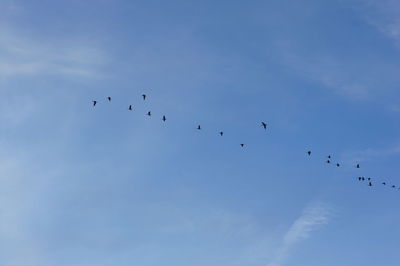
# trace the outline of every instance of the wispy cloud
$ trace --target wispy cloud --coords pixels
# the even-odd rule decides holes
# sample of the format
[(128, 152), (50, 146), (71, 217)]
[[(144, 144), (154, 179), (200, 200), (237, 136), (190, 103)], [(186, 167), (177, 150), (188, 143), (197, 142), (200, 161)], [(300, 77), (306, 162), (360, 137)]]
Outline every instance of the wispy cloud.
[(380, 31), (388, 37), (396, 41), (400, 48), (400, 2), (396, 0), (361, 0), (356, 2), (361, 4), (357, 6), (363, 10), (364, 17), (370, 24), (374, 26)]
[(74, 76), (96, 78), (104, 76), (100, 70), (102, 65), (106, 64), (106, 57), (102, 50), (92, 43), (87, 43), (81, 40), (70, 40), (72, 39), (57, 40), (38, 38), (33, 37), (29, 38), (23, 37), (17, 30), (8, 28), (1, 28), (2, 34), (0, 37), (0, 73), (2, 77), (10, 77), (18, 75), (35, 75), (42, 74)]
[(376, 148), (368, 148), (363, 150), (346, 152), (343, 156), (346, 161), (350, 161), (357, 162), (367, 161), (380, 157), (385, 157), (400, 154), (400, 144), (394, 144), (393, 146), (385, 148), (378, 149)]
[(12, 0), (0, 0), (0, 14), (4, 16), (5, 15), (13, 15), (20, 14), (23, 10), (22, 6), (16, 3), (16, 1)]
[[(361, 69), (359, 73), (355, 73), (354, 69), (359, 69), (359, 67), (347, 60), (341, 60), (341, 59), (328, 54), (324, 56), (315, 56), (311, 55), (303, 56), (290, 49), (282, 48), (281, 61), (284, 65), (288, 66), (297, 72), (303, 75), (308, 79), (321, 84), (325, 87), (330, 89), (343, 96), (354, 99), (360, 99), (367, 98), (370, 90), (372, 89), (377, 82), (369, 75), (361, 75)], [(365, 69), (366, 73), (372, 70)]]
[(394, 112), (400, 112), (400, 105), (393, 105), (389, 107), (389, 111), (390, 110)]
[[(317, 42), (298, 37), (290, 31), (281, 33), (273, 38), (276, 51), (276, 57), (278, 62), (298, 75), (318, 87), (326, 88), (346, 99), (356, 100), (381, 101), (381, 95), (397, 94), (397, 85), (400, 81), (398, 73), (400, 69), (398, 62), (388, 55), (387, 51), (383, 48), (394, 40), (400, 44), (400, 4), (396, 1), (385, 0), (381, 1), (354, 0), (349, 2), (342, 1), (342, 7), (354, 6), (357, 17), (348, 18), (348, 21), (355, 21), (364, 32), (358, 35), (359, 39), (356, 43), (350, 39), (347, 33), (355, 30), (352, 24), (346, 22), (349, 27), (345, 34), (327, 31)], [(312, 30), (322, 30), (313, 24), (306, 28), (298, 27), (307, 34), (313, 36)], [(387, 42), (376, 35), (375, 28), (389, 37)], [(315, 8), (315, 13), (319, 15), (327, 13), (325, 7)], [(338, 41), (343, 45), (335, 45)], [(297, 12), (307, 12), (302, 9)], [(377, 42), (372, 44), (371, 39)], [(396, 53), (396, 48), (392, 52)]]
[(290, 228), (286, 233), (283, 239), (282, 243), (275, 256), (272, 260), (267, 266), (281, 266), (285, 261), (289, 255), (290, 251), (293, 246), (306, 239), (310, 237), (310, 234), (321, 226), (327, 224), (330, 220), (332, 216), (331, 208), (321, 203), (311, 205), (305, 209), (300, 217), (296, 219)]

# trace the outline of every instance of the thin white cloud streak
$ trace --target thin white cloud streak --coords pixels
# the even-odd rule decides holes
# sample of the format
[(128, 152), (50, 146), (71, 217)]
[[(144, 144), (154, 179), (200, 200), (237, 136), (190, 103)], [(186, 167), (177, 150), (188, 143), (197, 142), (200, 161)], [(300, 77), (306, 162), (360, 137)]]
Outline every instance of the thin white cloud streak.
[(366, 20), (369, 23), (375, 27), (381, 32), (388, 37), (396, 41), (397, 44), (400, 48), (400, 2), (396, 0), (359, 0), (357, 6), (362, 12), (363, 16)]
[(357, 99), (366, 99), (370, 90), (373, 89), (374, 81), (370, 76), (360, 75), (348, 69), (357, 69), (357, 67), (348, 66), (348, 62), (342, 61), (339, 59), (329, 55), (319, 57), (315, 56), (310, 58), (310, 55), (304, 56), (299, 55), (298, 53), (292, 52), (290, 48), (286, 49), (284, 44), (280, 44), (282, 45), (280, 62), (287, 66), (300, 73), (309, 79), (319, 83), (326, 87), (331, 89), (339, 94), (348, 98)]
[(360, 61), (338, 56), (333, 56), (328, 52), (324, 55), (319, 56), (308, 54), (303, 54), (296, 52), (296, 48), (287, 44), (291, 41), (281, 41), (277, 43), (279, 53), (279, 63), (290, 69), (307, 79), (328, 89), (344, 98), (354, 100), (371, 100), (377, 98), (378, 95), (394, 89), (392, 87), (396, 82), (400, 81), (396, 73), (400, 70), (400, 66), (385, 62), (374, 62), (374, 65), (367, 59)]
[(390, 110), (394, 112), (400, 112), (400, 106), (395, 105), (391, 105), (393, 106), (390, 106), (389, 110)]
[(101, 66), (105, 65), (107, 60), (105, 54), (97, 46), (77, 39), (57, 41), (49, 39), (42, 39), (24, 38), (14, 29), (7, 29), (1, 28), (2, 34), (0, 37), (0, 74), (3, 78), (7, 77), (37, 75), (41, 74), (50, 75), (58, 75), (70, 77), (98, 78), (106, 76), (101, 71)]
[[(347, 99), (356, 100), (364, 100), (379, 101), (381, 95), (395, 92), (399, 81), (398, 74), (400, 67), (397, 62), (385, 60), (383, 57), (368, 56), (381, 51), (367, 43), (360, 51), (358, 55), (353, 58), (346, 49), (338, 50), (339, 54), (328, 47), (320, 46), (318, 52), (310, 52), (301, 48), (308, 44), (306, 40), (293, 37), (289, 34), (281, 34), (273, 39), (278, 62), (300, 76), (318, 85), (329, 89), (333, 92)], [(381, 2), (375, 1), (355, 0), (351, 2), (342, 1), (345, 7), (353, 6), (355, 11), (362, 21), (364, 20), (366, 26), (372, 25), (382, 32), (392, 40), (396, 40), (400, 46), (400, 6), (399, 2), (389, 0)], [(349, 47), (353, 49), (355, 48), (349, 43)], [(318, 12), (324, 12), (323, 8)], [(371, 27), (371, 33), (375, 29)]]
[(283, 265), (285, 261), (288, 257), (292, 247), (302, 241), (310, 237), (310, 234), (321, 226), (327, 224), (330, 220), (332, 216), (332, 212), (330, 208), (323, 204), (315, 204), (305, 208), (305, 209), (300, 217), (296, 219), (290, 228), (286, 233), (283, 239), (282, 243), (277, 252), (275, 256), (272, 260), (267, 266), (279, 266)]
[(4, 16), (11, 15), (11, 16), (22, 13), (23, 11), (23, 10), (22, 6), (16, 3), (16, 1), (12, 0), (2, 0), (4, 1), (0, 1), (0, 15)]
[(380, 149), (368, 148), (364, 150), (346, 152), (343, 156), (346, 161), (360, 162), (367, 161), (371, 160), (375, 158), (391, 156), (395, 155), (400, 154), (400, 144), (396, 144), (398, 145), (393, 145), (392, 147)]
[(234, 237), (243, 238), (255, 235), (258, 229), (258, 226), (255, 219), (252, 217), (244, 214), (215, 209), (211, 208), (206, 210), (206, 212), (199, 215), (197, 214), (194, 218), (193, 214), (189, 215), (181, 210), (167, 206), (168, 212), (173, 213), (174, 219), (170, 220), (162, 221), (159, 231), (162, 233), (171, 234), (192, 233), (202, 231), (208, 231), (213, 230), (215, 234), (217, 233), (229, 237), (236, 238)]

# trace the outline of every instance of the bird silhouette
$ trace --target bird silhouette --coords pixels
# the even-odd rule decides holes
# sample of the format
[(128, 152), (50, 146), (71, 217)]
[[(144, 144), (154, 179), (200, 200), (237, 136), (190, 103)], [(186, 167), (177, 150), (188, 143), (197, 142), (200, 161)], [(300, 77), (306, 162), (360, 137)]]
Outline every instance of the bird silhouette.
[[(334, 163), (331, 161), (332, 155), (329, 154), (329, 155), (325, 157), (327, 158), (326, 163), (330, 164), (335, 165), (340, 168), (341, 164), (342, 163)], [(358, 177), (358, 181), (363, 181), (368, 180), (368, 186), (373, 186), (371, 177), (366, 178), (364, 177)], [(390, 185), (390, 182), (382, 182), (381, 184), (389, 187), (396, 188), (400, 189), (400, 186), (392, 185)], [(267, 125), (267, 123), (262, 121), (261, 125), (266, 131), (268, 123)], [(96, 100), (92, 100), (93, 106), (96, 106), (99, 102)], [(106, 99), (110, 102), (112, 101), (112, 97), (107, 95)], [(360, 163), (356, 163), (354, 168), (361, 168), (361, 167)], [(129, 104), (128, 110), (132, 111), (134, 106), (130, 105)], [(143, 101), (144, 99), (145, 101), (147, 97), (146, 94), (142, 94)], [(162, 121), (166, 121), (167, 120), (165, 115), (162, 116)], [(224, 135), (224, 131), (220, 131), (218, 135), (223, 136)], [(147, 111), (147, 116), (152, 116), (151, 111)], [(312, 156), (312, 151), (307, 151), (308, 156)], [(201, 130), (202, 128), (200, 124), (197, 126), (197, 130)], [(238, 144), (242, 147), (246, 145), (243, 143)], [(374, 183), (376, 180), (376, 184), (379, 184), (377, 180), (374, 179)], [(344, 162), (345, 164), (345, 169), (346, 167), (346, 162)]]
[(261, 122), (262, 127), (265, 129), (266, 129), (267, 125), (267, 123), (263, 122)]

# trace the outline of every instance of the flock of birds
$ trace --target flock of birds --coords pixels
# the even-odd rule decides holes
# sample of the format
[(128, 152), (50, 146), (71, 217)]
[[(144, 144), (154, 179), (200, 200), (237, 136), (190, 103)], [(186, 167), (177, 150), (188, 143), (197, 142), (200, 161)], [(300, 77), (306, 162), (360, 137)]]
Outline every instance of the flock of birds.
[[(374, 184), (371, 177), (367, 178), (363, 176), (360, 176), (356, 179), (361, 182), (366, 181), (367, 181), (367, 185), (371, 188)], [(332, 156), (328, 154), (326, 162), (327, 164), (331, 164), (332, 162)], [(267, 129), (267, 125), (268, 125), (266, 122), (262, 121), (260, 126), (265, 130)], [(392, 188), (396, 188), (397, 185), (390, 185), (386, 182), (381, 182), (381, 185), (387, 186), (387, 185), (391, 187)], [(94, 107), (99, 103), (96, 99), (92, 101)], [(167, 119), (165, 115), (164, 114), (161, 119), (164, 123)], [(358, 162), (354, 167), (358, 169), (362, 167), (360, 165)], [(142, 94), (142, 98), (145, 102), (147, 95), (146, 94)], [(127, 109), (130, 111), (134, 110), (133, 109), (132, 105), (129, 105)], [(146, 115), (148, 116), (152, 116), (152, 115), (151, 111), (148, 111)], [(107, 98), (108, 102), (111, 102), (112, 99), (109, 95)], [(202, 129), (201, 125), (197, 125), (197, 130), (201, 130)], [(307, 151), (308, 156), (312, 156), (312, 151)], [(224, 135), (224, 131), (220, 131), (219, 134), (222, 137)], [(336, 167), (340, 167), (342, 165), (338, 162), (334, 165), (336, 165)], [(246, 146), (245, 145), (244, 143), (240, 143), (241, 148), (242, 147)], [(400, 191), (400, 186), (396, 189), (399, 189)]]
[[(367, 185), (370, 187), (372, 187), (374, 185), (372, 181), (372, 178), (370, 177), (358, 176), (357, 179), (359, 181), (367, 181)], [(327, 164), (331, 164), (332, 162), (332, 156), (328, 154), (326, 162)], [(396, 188), (396, 186), (397, 185), (390, 185), (386, 182), (381, 182), (381, 185), (385, 185), (384, 186), (388, 185), (392, 188)], [(360, 169), (361, 167), (361, 166), (358, 162), (355, 166), (355, 168)], [(308, 156), (311, 156), (312, 152), (310, 151), (307, 152)], [(336, 167), (340, 167), (341, 165), (340, 163), (336, 163)], [(400, 191), (400, 186), (397, 187)]]

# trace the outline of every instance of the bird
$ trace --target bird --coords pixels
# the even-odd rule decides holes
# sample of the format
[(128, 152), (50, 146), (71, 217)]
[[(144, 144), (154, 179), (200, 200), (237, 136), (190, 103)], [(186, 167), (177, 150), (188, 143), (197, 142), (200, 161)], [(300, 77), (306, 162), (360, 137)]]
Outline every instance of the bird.
[(110, 101), (111, 101), (111, 97), (109, 96), (106, 98)]
[(240, 144), (241, 147), (244, 147), (244, 144)]
[(383, 185), (386, 185), (386, 182), (382, 182)]
[(221, 135), (219, 136), (223, 136), (224, 133), (222, 131), (218, 133)]
[(372, 186), (372, 184), (373, 183), (369, 182), (368, 186)]
[(362, 179), (362, 177), (358, 177), (358, 180), (361, 181)]
[(93, 106), (95, 106), (97, 103), (97, 101), (95, 100), (91, 101), (93, 102)]
[(197, 128), (199, 130), (201, 130), (201, 126), (199, 124)]
[(338, 163), (335, 165), (338, 167), (340, 167), (340, 164)]
[(329, 163), (332, 161), (328, 160), (325, 162), (329, 164)]
[(331, 157), (331, 155), (329, 155), (326, 157), (330, 159)]
[(263, 122), (261, 122), (261, 126), (262, 125), (265, 130), (267, 126), (267, 123)]
[(162, 119), (165, 123), (166, 119), (166, 116), (164, 114)]
[(372, 179), (370, 177), (366, 179), (369, 181)]
[(365, 181), (365, 179), (366, 178), (362, 177), (362, 180)]
[(397, 186), (393, 185), (392, 184), (392, 188), (395, 188)]
[(147, 115), (150, 116), (151, 116), (151, 111), (148, 111)]
[(127, 109), (132, 110), (132, 105), (129, 105), (129, 108)]
[(142, 94), (143, 100), (147, 99), (146, 98), (146, 95), (144, 94)]
[(360, 164), (358, 164), (357, 163), (356, 168), (360, 168)]
[(310, 156), (312, 152), (310, 151), (309, 151), (306, 153)]

